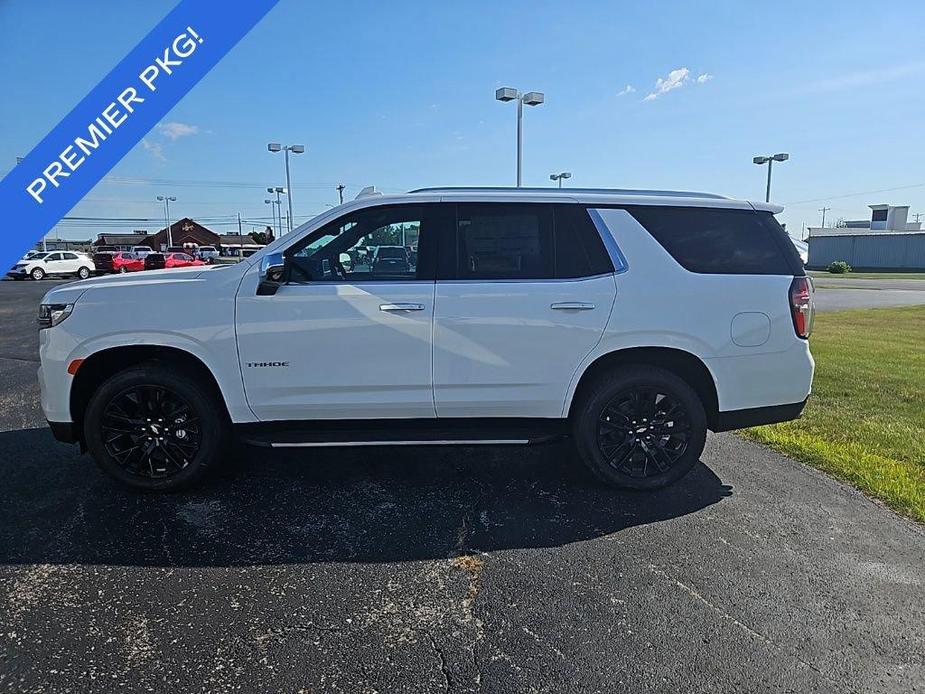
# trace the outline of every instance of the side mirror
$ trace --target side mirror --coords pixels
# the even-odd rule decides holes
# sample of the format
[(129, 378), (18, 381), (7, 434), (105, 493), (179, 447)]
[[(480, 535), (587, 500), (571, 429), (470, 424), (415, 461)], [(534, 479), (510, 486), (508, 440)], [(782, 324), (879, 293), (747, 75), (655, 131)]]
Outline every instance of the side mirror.
[(285, 261), (282, 253), (272, 253), (263, 257), (260, 262), (259, 271), (259, 276), (260, 282), (257, 289), (257, 296), (275, 295), (279, 286), (285, 270)]

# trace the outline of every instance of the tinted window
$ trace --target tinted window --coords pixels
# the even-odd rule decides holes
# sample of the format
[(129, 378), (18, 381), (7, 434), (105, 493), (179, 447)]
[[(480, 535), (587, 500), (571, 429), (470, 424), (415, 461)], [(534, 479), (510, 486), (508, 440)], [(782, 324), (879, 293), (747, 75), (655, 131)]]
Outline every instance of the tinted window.
[(78, 259), (77, 255), (73, 253), (68, 252), (63, 254), (64, 259), (73, 260)]
[(576, 278), (592, 276), (614, 272), (613, 264), (586, 209), (574, 204), (556, 205), (555, 218), (555, 252), (556, 278)]
[(687, 270), (699, 273), (730, 274), (772, 274), (787, 275), (795, 272), (785, 249), (777, 237), (775, 231), (765, 218), (771, 215), (747, 210), (669, 207), (627, 207), (637, 221)]
[(463, 279), (545, 279), (554, 277), (554, 256), (552, 206), (546, 205), (479, 204), (459, 204), (457, 208), (457, 252), (456, 277)]
[(888, 217), (888, 209), (879, 209), (872, 211), (871, 221), (876, 222), (883, 222), (887, 221)]
[(433, 256), (425, 250), (422, 260), (406, 251), (406, 246), (416, 246), (423, 240), (425, 248), (434, 242), (434, 228), (442, 224), (442, 211), (448, 207), (439, 205), (400, 205), (367, 208), (348, 214), (312, 233), (286, 252), (289, 271), (288, 281), (336, 281), (353, 283), (367, 281), (405, 281), (419, 279), (433, 279), (433, 270), (426, 259)]
[(51, 253), (44, 259), (47, 261), (57, 261), (62, 259), (62, 254), (60, 253)]

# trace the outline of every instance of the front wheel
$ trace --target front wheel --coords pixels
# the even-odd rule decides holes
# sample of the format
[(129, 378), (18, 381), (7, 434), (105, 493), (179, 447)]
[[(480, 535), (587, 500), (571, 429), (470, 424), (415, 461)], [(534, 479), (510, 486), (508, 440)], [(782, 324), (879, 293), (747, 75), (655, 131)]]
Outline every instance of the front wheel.
[(228, 427), (223, 408), (216, 395), (197, 383), (196, 376), (155, 363), (148, 363), (121, 371), (105, 381), (91, 397), (84, 419), (84, 434), (88, 449), (101, 469), (124, 484), (142, 490), (171, 491), (189, 487), (200, 481), (217, 463), (228, 440)]
[(573, 414), (573, 433), (580, 457), (597, 477), (612, 485), (637, 489), (653, 489), (669, 485), (687, 474), (699, 459), (705, 445), (707, 422), (702, 402), (690, 385), (670, 371), (646, 365), (627, 365), (604, 375), (584, 393)]
[(30, 274), (33, 280), (37, 281), (41, 280), (45, 277), (45, 273), (43, 269), (37, 267), (32, 270)]
[(121, 274), (123, 274), (127, 273), (128, 270), (127, 269), (124, 265), (120, 267), (118, 272)]

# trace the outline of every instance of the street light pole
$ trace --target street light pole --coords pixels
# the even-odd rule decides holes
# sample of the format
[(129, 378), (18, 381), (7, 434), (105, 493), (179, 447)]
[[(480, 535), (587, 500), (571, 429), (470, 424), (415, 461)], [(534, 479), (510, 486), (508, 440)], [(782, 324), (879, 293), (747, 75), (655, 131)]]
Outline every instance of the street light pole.
[(158, 195), (156, 199), (159, 201), (163, 201), (165, 205), (165, 226), (167, 237), (167, 246), (168, 248), (173, 245), (172, 240), (172, 236), (169, 219), (169, 203), (178, 199), (174, 196), (168, 196)]
[(291, 145), (283, 146), (278, 143), (269, 143), (267, 147), (269, 152), (275, 152), (284, 151), (288, 202), (288, 231), (292, 231), (293, 215), (290, 172), (289, 159), (289, 153), (300, 154), (305, 151), (304, 145)]
[(345, 185), (341, 184), (339, 184), (336, 188), (338, 192), (339, 198), (339, 204), (343, 204), (343, 196), (345, 188)]
[(545, 95), (541, 92), (530, 92), (523, 94), (516, 89), (508, 87), (503, 87), (496, 90), (495, 98), (499, 101), (506, 102), (517, 99), (517, 130), (516, 143), (517, 147), (516, 160), (516, 183), (517, 187), (522, 187), (522, 129), (523, 105), (536, 106), (545, 102)]
[(753, 158), (753, 163), (757, 165), (762, 165), (766, 163), (768, 166), (766, 192), (766, 202), (770, 201), (771, 180), (772, 166), (774, 161), (782, 162), (789, 159), (789, 153), (779, 153), (774, 155), (764, 156), (757, 156)]
[(557, 174), (551, 174), (549, 178), (554, 181), (558, 181), (558, 188), (561, 189), (562, 187), (562, 180), (571, 178), (572, 174), (569, 172), (561, 172)]

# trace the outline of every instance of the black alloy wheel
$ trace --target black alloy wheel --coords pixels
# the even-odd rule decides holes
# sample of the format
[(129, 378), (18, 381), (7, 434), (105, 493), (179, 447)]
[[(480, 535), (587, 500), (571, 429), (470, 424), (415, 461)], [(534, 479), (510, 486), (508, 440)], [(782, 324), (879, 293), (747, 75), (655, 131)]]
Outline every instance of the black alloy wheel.
[(166, 478), (186, 468), (199, 451), (201, 440), (201, 420), (182, 397), (161, 385), (133, 385), (111, 399), (104, 409), (101, 422), (102, 439), (107, 452), (128, 473), (152, 479)]
[(638, 478), (650, 477), (668, 472), (687, 451), (691, 432), (690, 418), (683, 405), (677, 398), (655, 389), (639, 386), (619, 394), (604, 406), (598, 421), (598, 447), (607, 464), (623, 474)]
[(150, 361), (118, 372), (100, 385), (91, 396), (83, 417), (84, 438), (89, 451), (101, 469), (124, 484), (142, 490), (171, 491), (189, 487), (198, 482), (220, 461), (230, 442), (230, 425), (222, 398), (200, 372), (161, 361)]
[(692, 386), (675, 373), (666, 369), (645, 364), (624, 364), (600, 375), (581, 392), (572, 409), (572, 431), (578, 453), (585, 465), (602, 481), (615, 486), (637, 489), (655, 489), (669, 485), (687, 474), (698, 461), (706, 442), (707, 418), (702, 401)]

